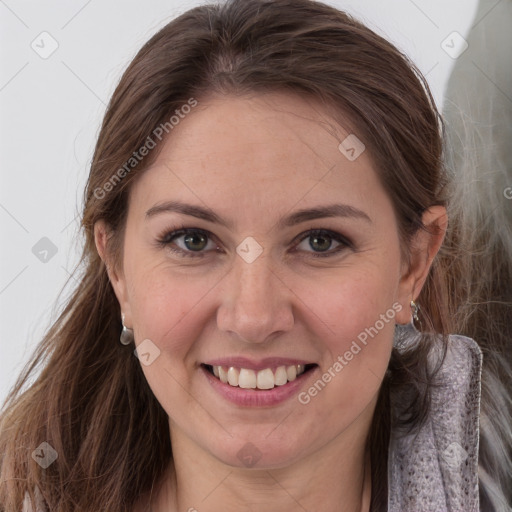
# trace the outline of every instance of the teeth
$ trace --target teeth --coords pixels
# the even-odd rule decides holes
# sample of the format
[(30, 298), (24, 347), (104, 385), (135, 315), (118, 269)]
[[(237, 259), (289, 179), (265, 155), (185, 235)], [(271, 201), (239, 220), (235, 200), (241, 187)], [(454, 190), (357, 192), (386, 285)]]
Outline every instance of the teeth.
[[(257, 387), (260, 389), (271, 389), (274, 387), (275, 383), (274, 375), (271, 369), (267, 369), (258, 371), (257, 376)], [(251, 373), (255, 373), (253, 370)]]
[(214, 368), (214, 375), (215, 373), (215, 368), (217, 368), (221, 382), (226, 383), (228, 383), (228, 374), (226, 370), (222, 367), (219, 366), (215, 367)]
[(288, 380), (287, 379), (287, 375), (286, 368), (285, 366), (281, 366), (276, 369), (276, 370), (274, 378), (274, 384), (278, 386), (286, 384)]
[(238, 386), (239, 380), (239, 372), (236, 368), (232, 367), (231, 366), (228, 370), (227, 374), (228, 378), (228, 383), (232, 386)]
[(257, 382), (257, 377), (254, 371), (245, 369), (241, 369), (240, 372), (238, 382), (238, 386), (245, 389), (251, 389), (256, 388)]
[(256, 372), (256, 370), (232, 367), (213, 366), (213, 374), (224, 383), (227, 383), (232, 386), (247, 389), (258, 389), (265, 390), (274, 388), (276, 386), (281, 386), (296, 379), (301, 374), (305, 371), (305, 365), (291, 365), (287, 366), (279, 366), (273, 371), (270, 367)]
[(288, 381), (292, 381), (296, 379), (297, 373), (297, 367), (293, 365), (287, 367), (286, 370)]

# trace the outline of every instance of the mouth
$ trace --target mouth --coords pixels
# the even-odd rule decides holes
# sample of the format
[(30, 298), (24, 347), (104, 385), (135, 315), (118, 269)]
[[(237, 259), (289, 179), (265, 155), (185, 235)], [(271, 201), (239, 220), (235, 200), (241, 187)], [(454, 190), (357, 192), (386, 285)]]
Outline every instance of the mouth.
[(223, 366), (204, 364), (200, 364), (204, 369), (214, 377), (221, 382), (235, 388), (250, 389), (258, 391), (268, 390), (285, 385), (296, 380), (298, 377), (311, 371), (318, 365), (314, 364), (304, 364), (284, 365), (265, 368), (260, 370), (256, 370), (232, 366)]

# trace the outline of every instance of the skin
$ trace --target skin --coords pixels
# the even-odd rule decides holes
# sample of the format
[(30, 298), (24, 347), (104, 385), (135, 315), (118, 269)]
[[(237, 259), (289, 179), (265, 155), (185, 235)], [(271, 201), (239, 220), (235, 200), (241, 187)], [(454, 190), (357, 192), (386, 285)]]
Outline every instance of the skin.
[[(153, 489), (152, 510), (226, 511), (315, 510), (320, 502), (324, 511), (369, 511), (370, 487), (369, 464), (365, 446), (379, 389), (390, 357), (395, 322), (405, 324), (411, 320), (410, 301), (418, 295), (446, 231), (446, 209), (435, 206), (425, 212), (423, 222), (438, 229), (436, 235), (420, 231), (410, 247), (410, 264), (401, 261), (397, 222), (390, 199), (380, 183), (367, 150), (351, 162), (337, 148), (349, 132), (329, 118), (327, 111), (303, 98), (275, 93), (250, 97), (213, 97), (202, 101), (171, 133), (153, 164), (131, 188), (122, 263), (115, 266), (106, 249), (109, 228), (101, 221), (94, 227), (98, 252), (109, 265), (109, 276), (125, 317), (125, 325), (134, 328), (136, 346), (148, 338), (162, 351), (150, 366), (140, 365), (153, 392), (169, 416), (169, 428), (174, 457), (158, 488)], [(294, 396), (272, 407), (241, 407), (228, 402), (210, 386), (199, 368), (201, 362), (232, 355), (259, 359), (270, 356), (295, 357), (318, 364), (299, 390), (304, 392), (346, 352), (360, 333), (374, 324), (395, 303), (402, 308), (324, 388), (305, 405)], [(204, 229), (212, 234), (203, 245), (204, 258), (180, 257), (155, 242), (164, 233), (182, 227)], [(278, 227), (278, 220), (300, 209), (322, 206), (339, 202), (361, 210), (370, 218), (334, 217), (306, 221), (292, 227)], [(206, 207), (233, 224), (229, 227), (171, 211), (145, 218), (147, 210), (170, 199)], [(327, 237), (329, 257), (313, 257), (322, 251), (306, 233), (311, 229), (327, 229), (351, 239), (352, 248)], [(263, 247), (263, 253), (249, 264), (236, 253), (237, 246), (250, 235)], [(262, 456), (252, 468), (245, 467), (236, 455), (250, 441)], [(196, 255), (181, 235), (171, 244)], [(148, 503), (146, 495), (140, 502), (141, 511)]]

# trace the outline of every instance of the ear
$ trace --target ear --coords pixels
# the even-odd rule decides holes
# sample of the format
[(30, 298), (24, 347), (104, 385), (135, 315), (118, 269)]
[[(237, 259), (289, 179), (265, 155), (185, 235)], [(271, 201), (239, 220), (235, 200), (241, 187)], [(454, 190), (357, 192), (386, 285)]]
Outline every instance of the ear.
[(122, 269), (118, 268), (113, 259), (113, 255), (108, 251), (108, 239), (112, 236), (112, 232), (104, 221), (100, 220), (95, 223), (94, 228), (94, 233), (95, 243), (99, 256), (105, 264), (110, 282), (111, 282), (114, 292), (120, 305), (121, 311), (125, 318), (125, 326), (132, 328), (131, 311), (127, 291), (126, 283)]
[(412, 317), (410, 305), (411, 300), (416, 300), (426, 280), (433, 261), (440, 248), (445, 236), (448, 223), (446, 208), (442, 206), (433, 206), (425, 211), (422, 217), (422, 222), (426, 229), (420, 228), (414, 236), (410, 248), (410, 257), (408, 265), (404, 265), (404, 269), (401, 278), (399, 286), (399, 301), (404, 307), (396, 316), (397, 324), (406, 324), (410, 322)]

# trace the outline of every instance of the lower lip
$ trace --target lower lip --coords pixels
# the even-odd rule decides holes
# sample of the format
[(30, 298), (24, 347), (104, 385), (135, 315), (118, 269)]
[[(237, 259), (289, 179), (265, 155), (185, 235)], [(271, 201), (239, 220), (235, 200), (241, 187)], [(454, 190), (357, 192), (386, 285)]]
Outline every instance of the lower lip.
[(201, 370), (208, 380), (211, 386), (222, 396), (229, 401), (237, 405), (255, 407), (265, 407), (277, 405), (296, 395), (307, 379), (315, 372), (318, 367), (313, 368), (297, 377), (295, 380), (281, 386), (276, 386), (272, 389), (266, 390), (246, 389), (232, 386), (222, 382), (210, 373), (205, 367), (201, 366)]

